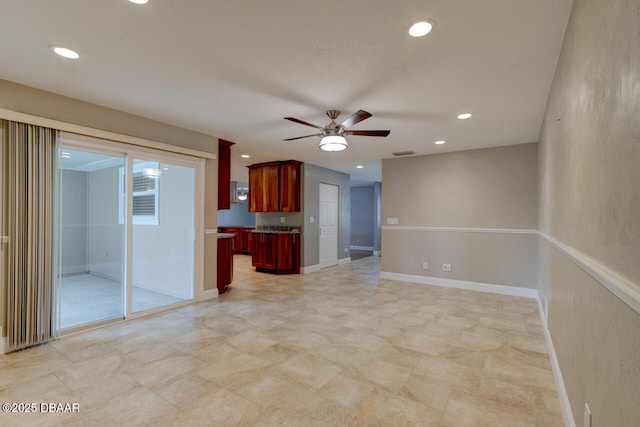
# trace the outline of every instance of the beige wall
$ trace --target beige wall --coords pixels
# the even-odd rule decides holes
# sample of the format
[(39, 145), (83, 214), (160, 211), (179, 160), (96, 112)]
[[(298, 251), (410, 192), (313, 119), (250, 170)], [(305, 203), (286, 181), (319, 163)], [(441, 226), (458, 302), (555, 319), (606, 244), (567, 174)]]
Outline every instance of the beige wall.
[[(218, 138), (130, 114), (21, 85), (0, 79), (0, 108), (75, 124), (183, 147), (214, 153), (218, 153)], [(217, 160), (207, 160), (205, 168), (205, 228), (215, 229), (217, 224)], [(216, 259), (217, 248), (215, 234), (205, 235), (204, 290), (216, 289), (216, 263), (210, 261)], [(0, 324), (3, 328), (2, 335), (6, 335), (6, 314), (5, 309), (6, 283), (2, 273), (0, 287)], [(6, 250), (0, 254), (0, 258), (6, 257)], [(3, 165), (2, 172), (7, 169)], [(8, 205), (3, 201), (2, 206)]]
[(535, 229), (537, 225), (537, 144), (524, 144), (510, 146), (404, 158), (383, 159), (383, 226), (387, 217), (398, 217), (400, 226), (423, 226), (488, 228)]
[[(537, 144), (523, 144), (504, 147), (414, 157), (383, 160), (382, 199), (382, 271), (387, 272), (531, 288), (536, 288), (536, 256), (537, 238), (534, 231), (537, 224)], [(474, 231), (437, 230), (431, 227), (478, 229)], [(487, 229), (527, 230), (532, 233), (492, 231)], [(398, 218), (398, 227), (386, 224), (389, 217)], [(452, 264), (452, 272), (442, 272), (442, 263)], [(427, 270), (422, 269), (422, 261), (430, 263)], [(402, 227), (412, 228), (403, 232)]]
[[(540, 142), (540, 190), (539, 229), (541, 233), (539, 258), (540, 266), (541, 293), (548, 301), (549, 327), (577, 426), (582, 425), (585, 401), (591, 406), (593, 426), (637, 426), (640, 419), (640, 315), (587, 273), (589, 265), (606, 269), (628, 280), (632, 288), (640, 291), (640, 35), (640, 3), (636, 0), (575, 0), (548, 104)], [(545, 235), (566, 245), (578, 254), (592, 259), (581, 267), (551, 245)]]
[(0, 79), (0, 108), (47, 118), (59, 120), (65, 122), (147, 139), (199, 150), (217, 153), (218, 149), (218, 140), (214, 137), (134, 115), (36, 89)]

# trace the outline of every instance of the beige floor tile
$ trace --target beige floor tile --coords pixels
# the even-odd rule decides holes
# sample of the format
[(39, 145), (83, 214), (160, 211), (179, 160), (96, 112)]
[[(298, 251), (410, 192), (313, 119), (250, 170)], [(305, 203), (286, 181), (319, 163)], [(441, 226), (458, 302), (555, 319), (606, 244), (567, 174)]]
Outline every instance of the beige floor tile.
[(482, 374), (483, 376), (502, 380), (508, 382), (521, 385), (541, 387), (549, 391), (555, 391), (556, 389), (552, 371), (529, 364), (490, 355), (487, 358)]
[(79, 402), (81, 414), (8, 414), (0, 424), (27, 426), (71, 425), (86, 426), (114, 425), (319, 426), (562, 426), (562, 417), (535, 300), (379, 279), (380, 257), (371, 257), (305, 275), (280, 276), (257, 273), (250, 267), (250, 256), (236, 256), (233, 288), (219, 298), (61, 338), (55, 342), (0, 357), (0, 398), (4, 401)]
[(276, 344), (278, 340), (263, 333), (250, 330), (238, 334), (226, 340), (227, 343), (240, 351), (252, 354), (258, 353), (267, 349)]
[(341, 371), (341, 368), (331, 362), (319, 357), (307, 354), (298, 354), (282, 362), (270, 369), (272, 374), (292, 383), (302, 384), (311, 386), (317, 389), (321, 388)]
[(206, 379), (218, 382), (227, 377), (248, 371), (257, 373), (262, 372), (271, 364), (268, 362), (248, 354), (240, 353), (240, 354), (222, 359), (202, 369), (197, 374)]
[(77, 390), (101, 381), (118, 374), (124, 371), (128, 364), (126, 357), (121, 354), (113, 354), (102, 357), (77, 363), (73, 366), (55, 372), (55, 375), (72, 390)]
[(269, 375), (263, 375), (243, 386), (235, 391), (237, 394), (259, 405), (264, 408), (266, 408), (275, 404), (288, 394), (292, 387), (292, 384), (279, 378)]
[(397, 393), (402, 387), (411, 373), (411, 369), (401, 365), (379, 360), (375, 360), (367, 365), (357, 366), (354, 371), (358, 379), (388, 390), (393, 393)]
[(220, 386), (199, 376), (188, 375), (179, 377), (175, 380), (154, 390), (156, 394), (163, 398), (170, 403), (178, 407), (189, 404), (193, 401), (203, 396), (208, 396), (214, 393)]
[(408, 398), (394, 394), (382, 389), (374, 389), (357, 409), (351, 420), (349, 425), (354, 426), (405, 426), (409, 427), (420, 426), (428, 427), (431, 426), (437, 427), (443, 412), (422, 404)]
[(129, 364), (124, 371), (127, 374), (141, 384), (152, 390), (156, 390), (174, 381), (178, 378), (198, 371), (204, 367), (205, 363), (192, 356), (186, 355), (181, 355), (176, 357), (170, 357), (149, 363), (141, 363)]
[(533, 406), (535, 423), (536, 427), (552, 427), (565, 425), (564, 424), (562, 412), (558, 398), (556, 393), (541, 389), (535, 389), (532, 391), (533, 399)]
[(420, 332), (410, 331), (405, 331), (404, 335), (392, 339), (392, 343), (398, 346), (406, 348), (430, 355), (439, 356), (443, 355), (446, 353), (450, 346), (444, 339), (433, 337)]
[(81, 407), (81, 414), (70, 416), (62, 425), (83, 427), (92, 426), (103, 426), (126, 425), (137, 426), (158, 425), (176, 410), (165, 400), (143, 387), (138, 387), (130, 391), (124, 392), (102, 405), (90, 408), (85, 412)]
[(456, 427), (463, 426), (486, 427), (533, 427), (534, 423), (533, 414), (506, 406), (504, 406), (490, 399), (486, 399), (461, 392), (455, 391), (452, 395), (448, 402), (440, 424), (441, 427)]
[(76, 391), (82, 411), (86, 411), (104, 405), (111, 400), (116, 397), (129, 392), (141, 385), (123, 372), (109, 377), (99, 382), (92, 383)]
[(326, 398), (334, 402), (351, 409), (355, 409), (367, 396), (374, 388), (374, 386), (345, 376), (337, 375), (321, 389), (321, 394)]
[(443, 383), (426, 376), (415, 374), (411, 374), (398, 394), (402, 396), (431, 407), (443, 411), (451, 393), (451, 388)]

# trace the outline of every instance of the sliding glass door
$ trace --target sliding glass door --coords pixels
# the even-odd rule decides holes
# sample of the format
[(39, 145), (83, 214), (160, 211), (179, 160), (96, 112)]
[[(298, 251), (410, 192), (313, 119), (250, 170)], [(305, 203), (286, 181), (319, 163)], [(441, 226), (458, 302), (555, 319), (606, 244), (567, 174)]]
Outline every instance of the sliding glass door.
[(132, 256), (131, 260), (132, 272), (132, 282), (131, 309), (134, 313), (191, 299), (193, 295), (194, 237), (194, 205), (195, 173), (194, 168), (146, 159), (133, 159), (132, 200)]
[(59, 323), (59, 328), (64, 329), (111, 318), (122, 318), (124, 314), (125, 228), (119, 214), (119, 209), (125, 202), (120, 185), (120, 174), (125, 166), (125, 157), (121, 155), (110, 155), (75, 149), (62, 148), (59, 152), (60, 178), (60, 238)]
[(193, 299), (196, 258), (195, 232), (196, 228), (196, 197), (198, 161), (180, 156), (146, 150), (135, 150), (128, 146), (64, 133), (59, 154), (59, 232), (58, 329), (75, 328), (101, 321), (125, 318), (145, 311), (157, 309)]

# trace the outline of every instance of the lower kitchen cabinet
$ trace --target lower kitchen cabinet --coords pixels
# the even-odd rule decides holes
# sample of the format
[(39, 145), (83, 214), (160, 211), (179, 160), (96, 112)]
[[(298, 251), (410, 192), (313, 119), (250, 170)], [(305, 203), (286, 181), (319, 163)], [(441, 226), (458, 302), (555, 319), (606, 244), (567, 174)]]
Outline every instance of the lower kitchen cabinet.
[(252, 250), (252, 232), (253, 228), (245, 227), (218, 227), (218, 233), (227, 233), (236, 235), (232, 239), (232, 249), (234, 254), (238, 253), (245, 254), (251, 254)]
[(221, 294), (225, 293), (233, 279), (233, 257), (232, 242), (233, 238), (229, 237), (219, 237), (217, 243), (217, 283), (218, 293)]
[(257, 270), (277, 270), (277, 234), (267, 233), (254, 233), (253, 239), (252, 262), (252, 266), (256, 267)]
[(252, 265), (259, 271), (278, 274), (299, 274), (300, 270), (300, 233), (265, 233), (253, 232)]
[(241, 243), (239, 252), (245, 254), (251, 254), (252, 250), (253, 228), (242, 228), (240, 231), (240, 237)]

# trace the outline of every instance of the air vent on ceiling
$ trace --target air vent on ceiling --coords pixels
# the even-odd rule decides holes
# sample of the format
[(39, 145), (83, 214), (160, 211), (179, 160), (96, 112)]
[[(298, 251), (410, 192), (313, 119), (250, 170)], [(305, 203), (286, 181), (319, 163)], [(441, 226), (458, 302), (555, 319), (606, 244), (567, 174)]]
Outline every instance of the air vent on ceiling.
[(396, 152), (392, 153), (392, 155), (397, 156), (404, 156), (416, 154), (414, 153), (416, 152), (409, 150), (407, 151)]

